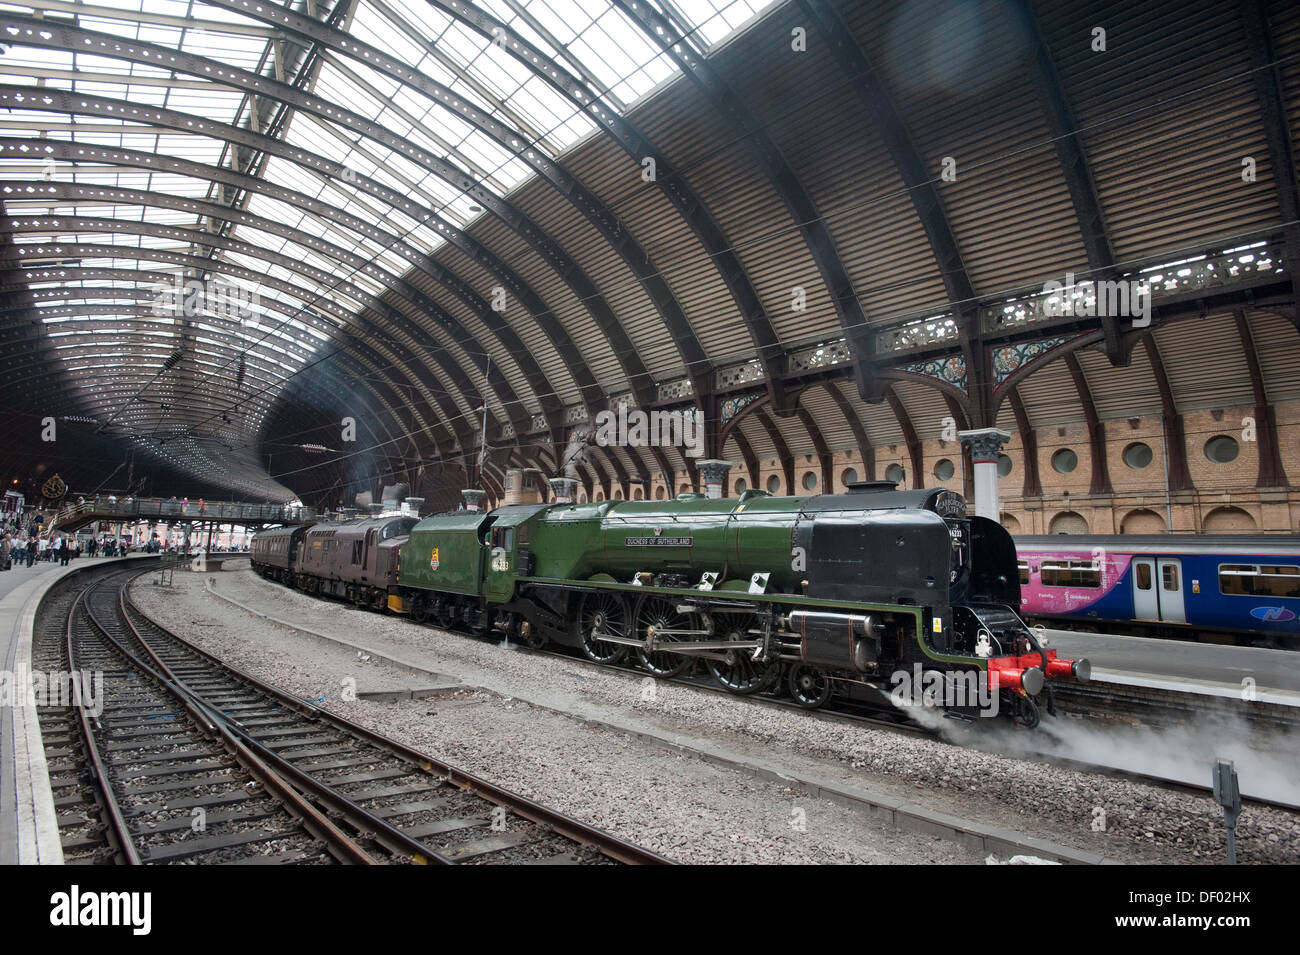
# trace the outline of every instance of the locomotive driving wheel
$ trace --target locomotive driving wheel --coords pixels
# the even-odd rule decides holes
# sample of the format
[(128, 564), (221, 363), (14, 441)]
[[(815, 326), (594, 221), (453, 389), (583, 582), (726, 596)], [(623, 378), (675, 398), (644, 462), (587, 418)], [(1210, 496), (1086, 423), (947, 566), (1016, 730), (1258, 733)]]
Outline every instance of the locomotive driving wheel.
[(815, 667), (802, 663), (791, 666), (788, 677), (788, 688), (793, 699), (801, 707), (815, 709), (825, 705), (831, 697), (833, 686), (831, 679), (822, 671)]
[[(656, 645), (687, 641), (691, 638), (677, 635), (671, 631), (697, 629), (696, 615), (680, 613), (674, 601), (667, 598), (646, 595), (639, 600), (636, 616), (636, 637), (644, 641), (653, 633)], [(636, 651), (639, 665), (654, 676), (667, 679), (681, 675), (691, 669), (696, 659), (692, 657), (663, 650), (648, 651), (640, 646)]]
[(625, 600), (619, 595), (598, 592), (589, 594), (585, 597), (579, 615), (579, 626), (583, 653), (592, 661), (605, 664), (613, 664), (621, 662), (627, 654), (627, 646), (601, 639), (600, 634), (623, 637), (628, 635), (628, 612)]
[[(740, 695), (748, 695), (768, 688), (779, 678), (781, 663), (775, 659), (765, 662), (754, 660), (751, 647), (723, 651), (726, 660), (707, 659), (707, 664), (716, 682), (728, 691)], [(714, 639), (735, 642), (753, 641), (753, 635), (749, 631), (757, 627), (757, 621), (754, 615), (749, 613), (721, 613), (713, 615), (714, 625)]]

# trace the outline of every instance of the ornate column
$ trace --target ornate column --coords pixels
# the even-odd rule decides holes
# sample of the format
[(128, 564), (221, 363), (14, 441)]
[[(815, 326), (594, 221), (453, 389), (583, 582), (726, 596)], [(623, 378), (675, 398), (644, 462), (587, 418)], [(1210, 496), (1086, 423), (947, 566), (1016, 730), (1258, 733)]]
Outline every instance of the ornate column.
[(420, 509), (424, 502), (424, 498), (418, 497), (408, 497), (404, 501), (402, 505), (402, 514), (419, 518)]
[(573, 503), (578, 483), (577, 479), (565, 477), (554, 477), (547, 480), (555, 499), (555, 503), (560, 504)]
[(711, 499), (717, 499), (722, 497), (722, 490), (729, 471), (733, 466), (732, 462), (718, 459), (698, 460), (696, 466), (701, 477), (704, 482), (706, 496)]
[(1010, 439), (1009, 433), (996, 428), (960, 431), (957, 436), (970, 451), (974, 466), (975, 514), (1000, 522), (997, 464), (1001, 447)]
[(461, 491), (466, 511), (480, 511), (482, 502), (486, 495), (484, 490), (478, 489), (465, 489)]

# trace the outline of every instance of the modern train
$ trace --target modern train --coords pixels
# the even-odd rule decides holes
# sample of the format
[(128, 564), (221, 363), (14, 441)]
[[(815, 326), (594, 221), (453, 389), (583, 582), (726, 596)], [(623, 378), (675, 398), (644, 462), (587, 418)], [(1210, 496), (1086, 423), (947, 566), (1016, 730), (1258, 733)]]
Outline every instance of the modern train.
[(1300, 535), (1143, 535), (1087, 536), (1059, 535), (1015, 537), (1021, 595), (1019, 610), (1030, 621), (1147, 635), (1300, 649)]

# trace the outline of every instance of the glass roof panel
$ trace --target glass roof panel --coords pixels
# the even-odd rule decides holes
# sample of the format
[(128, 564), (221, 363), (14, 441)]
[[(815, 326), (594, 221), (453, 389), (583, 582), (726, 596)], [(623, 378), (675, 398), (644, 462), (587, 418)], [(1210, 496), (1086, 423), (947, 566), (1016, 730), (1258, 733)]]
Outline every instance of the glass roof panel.
[[(232, 349), (248, 349), (259, 361), (258, 381), (291, 377), (343, 327), (374, 319), (357, 290), (400, 304), (389, 283), (343, 263), (355, 256), (399, 277), (413, 267), (404, 255), (336, 221), (258, 192), (216, 187), (210, 179), (135, 160), (45, 163), (35, 154), (30, 160), (0, 160), (0, 178), (21, 183), (50, 180), (231, 204), (253, 216), (297, 230), (350, 253), (345, 259), (274, 231), (135, 196), (108, 199), (8, 196), (10, 215), (91, 218), (84, 232), (69, 232), (69, 222), (51, 223), (45, 233), (15, 233), (14, 244), (41, 253), (31, 286), (47, 325), (83, 375), (86, 399), (119, 411), (116, 421), (149, 430), (182, 428), (157, 410), (92, 398), (95, 385), (112, 382), (127, 394), (155, 378), (169, 339), (178, 335), (175, 319), (148, 311), (160, 279), (193, 279), (192, 265), (242, 289), (253, 302), (243, 322), (224, 322), (203, 311), (200, 343), (185, 359), (198, 384), (157, 378), (153, 394), (202, 400), (182, 420), (201, 421), (235, 394), (229, 363)], [(319, 50), (311, 73), (300, 75), (307, 47), (296, 39), (285, 44), (278, 64), (269, 24), (200, 0), (95, 0), (77, 23), (88, 30), (180, 51), (268, 76), (281, 69), (285, 80), (380, 125), (387, 132), (467, 173), (491, 194), (504, 199), (534, 174), (517, 149), (533, 149), (553, 159), (595, 129), (586, 112), (509, 49), (422, 0), (355, 0), (346, 21), (348, 31), (462, 98), (518, 139), (520, 147), (505, 145), (431, 93), (406, 87), (379, 68), (332, 50)], [(286, 144), (345, 166), (417, 205), (412, 212), (392, 207), (354, 178), (336, 180), (302, 163), (195, 132), (151, 126), (139, 117), (90, 106), (74, 117), (32, 100), (33, 109), (0, 109), (0, 134), (58, 141), (231, 168), (338, 208), (428, 253), (447, 241), (440, 224), (462, 229), (487, 212), (456, 183), (346, 126), (195, 75), (106, 55), (27, 47), (6, 37), (7, 52), (0, 56), (0, 81), (97, 96), (126, 107), (163, 107), (199, 119), (250, 128), (250, 101), (264, 124), (283, 118), (270, 132)], [(675, 74), (672, 61), (618, 9), (582, 0), (474, 0), (483, 9), (620, 112)], [(707, 49), (753, 18), (771, 0), (652, 0)], [(327, 281), (251, 254), (189, 241), (209, 229), (328, 275)], [(270, 392), (240, 411), (235, 430), (259, 428), (275, 395)], [(169, 459), (208, 459), (197, 440), (186, 435), (164, 450)], [(66, 259), (72, 242), (100, 246), (92, 258)], [(370, 338), (387, 350), (394, 338), (379, 327)], [(28, 14), (41, 0), (0, 5)], [(92, 269), (117, 269), (122, 275), (83, 278)], [(111, 229), (111, 221), (134, 224), (135, 231)], [(161, 235), (138, 235), (141, 225), (161, 229)], [(49, 17), (67, 20), (68, 13), (51, 8)], [(94, 305), (106, 314), (77, 314)]]

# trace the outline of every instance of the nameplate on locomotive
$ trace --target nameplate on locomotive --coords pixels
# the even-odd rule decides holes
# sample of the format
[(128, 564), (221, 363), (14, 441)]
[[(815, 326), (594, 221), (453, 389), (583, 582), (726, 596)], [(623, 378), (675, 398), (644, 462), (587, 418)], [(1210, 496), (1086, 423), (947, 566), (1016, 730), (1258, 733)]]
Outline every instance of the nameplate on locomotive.
[(667, 546), (690, 547), (692, 543), (692, 537), (667, 537), (658, 536), (654, 537), (626, 537), (625, 546)]

